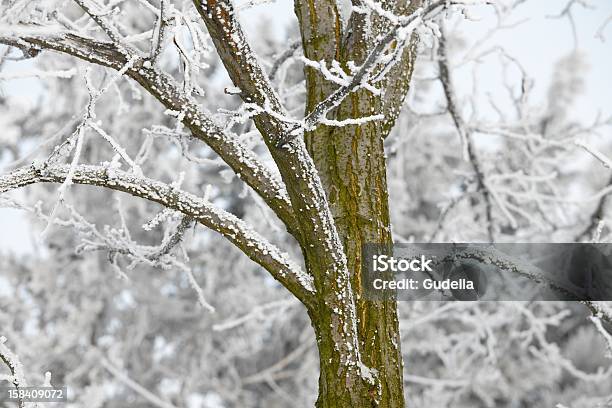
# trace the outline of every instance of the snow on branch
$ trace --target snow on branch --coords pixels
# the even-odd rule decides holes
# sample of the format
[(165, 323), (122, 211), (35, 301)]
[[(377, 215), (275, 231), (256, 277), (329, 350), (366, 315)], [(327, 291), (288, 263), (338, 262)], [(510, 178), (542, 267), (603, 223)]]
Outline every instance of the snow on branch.
[(0, 193), (32, 184), (45, 182), (62, 183), (71, 171), (73, 183), (100, 186), (120, 191), (156, 202), (166, 207), (180, 212), (222, 235), (270, 273), (301, 300), (307, 302), (314, 290), (312, 277), (305, 273), (285, 254), (255, 231), (243, 221), (231, 214), (192, 194), (175, 188), (164, 183), (114, 169), (110, 173), (108, 168), (100, 166), (84, 165), (75, 166), (72, 170), (69, 165), (55, 165), (43, 168), (32, 166), (18, 169), (0, 178)]
[(124, 74), (135, 80), (162, 103), (166, 108), (179, 113), (181, 121), (191, 130), (194, 136), (207, 144), (224, 160), (240, 178), (257, 192), (287, 226), (290, 232), (295, 232), (297, 224), (285, 189), (267, 167), (241, 142), (236, 137), (215, 124), (211, 117), (199, 105), (195, 99), (184, 92), (169, 75), (161, 72), (146, 59), (123, 48), (119, 48), (114, 42), (100, 41), (79, 33), (61, 28), (54, 29), (34, 28), (27, 26), (0, 27), (0, 43), (19, 48), (27, 55), (34, 56), (46, 49), (64, 53), (98, 65), (115, 69), (120, 74)]
[(375, 114), (377, 115), (372, 115), (355, 118), (346, 119), (342, 120), (336, 120), (324, 118), (320, 119), (320, 123), (328, 126), (339, 127), (343, 127), (349, 125), (355, 125), (359, 126), (369, 122), (383, 120), (385, 115), (381, 114)]
[[(554, 291), (571, 298), (582, 297), (583, 293), (577, 293), (575, 288), (571, 288), (567, 286), (562, 282), (552, 280), (541, 270), (537, 267), (525, 262), (513, 258), (492, 247), (487, 249), (479, 248), (475, 249), (469, 248), (463, 251), (453, 254), (454, 259), (471, 259), (479, 261), (480, 263), (492, 265), (504, 270), (520, 275), (528, 279), (541, 283)], [(609, 323), (612, 323), (612, 311), (601, 304), (606, 302), (582, 301), (592, 313), (595, 316)]]
[(581, 140), (577, 140), (573, 143), (578, 146), (583, 148), (587, 152), (602, 163), (603, 166), (609, 169), (612, 169), (612, 159), (609, 158), (597, 149), (588, 143)]
[[(0, 374), (0, 383), (6, 381), (12, 384), (17, 389), (28, 387), (23, 365), (18, 356), (6, 345), (7, 341), (6, 337), (0, 335), (0, 361), (6, 365), (11, 375)], [(19, 398), (18, 403), (19, 408), (24, 408), (27, 406), (31, 406), (34, 408), (39, 408), (42, 406), (37, 403), (26, 403), (23, 399)], [(46, 371), (44, 378), (44, 382), (42, 386), (47, 387), (51, 387), (51, 373)]]
[(452, 79), (445, 38), (442, 34), (440, 37), (438, 50), (439, 56), (438, 66), (440, 82), (441, 82), (446, 100), (447, 110), (451, 117), (455, 127), (460, 137), (464, 157), (469, 160), (476, 177), (477, 188), (484, 198), (487, 224), (487, 233), (489, 242), (494, 242), (494, 224), (492, 212), (492, 204), (493, 198), (509, 219), (512, 225), (516, 225), (516, 221), (505, 208), (502, 202), (490, 188), (487, 182), (483, 167), (477, 155), (472, 136), (466, 125), (459, 108), (456, 94)]
[(151, 44), (150, 57), (153, 65), (155, 65), (163, 49), (164, 43), (166, 36), (166, 32), (169, 24), (168, 11), (168, 6), (166, 0), (160, 0), (160, 8), (157, 17), (153, 32)]
[(101, 126), (94, 122), (89, 121), (88, 126), (94, 130), (106, 141), (110, 144), (112, 148), (130, 167), (134, 173), (139, 174), (141, 173), (141, 169), (129, 156), (123, 147), (110, 136), (107, 132), (103, 130)]
[[(376, 94), (380, 92), (373, 84), (382, 81), (385, 77), (401, 58), (404, 48), (408, 45), (412, 32), (429, 19), (435, 11), (445, 7), (460, 5), (482, 4), (484, 1), (436, 1), (427, 6), (421, 7), (408, 16), (397, 16), (389, 12), (383, 12), (384, 16), (391, 22), (391, 28), (381, 37), (360, 66), (349, 67), (353, 74), (349, 76), (340, 69), (329, 70), (324, 64), (306, 60), (306, 64), (319, 70), (329, 80), (341, 86), (332, 93), (325, 99), (316, 105), (304, 119), (302, 125), (304, 130), (312, 130), (323, 120), (330, 111), (339, 106), (348, 95), (362, 88), (367, 89)], [(288, 134), (278, 145), (282, 146), (298, 136), (302, 133), (296, 129)], [(365, 6), (372, 6), (374, 11), (382, 11), (382, 7), (377, 6), (377, 3), (369, 1)], [(362, 8), (357, 8), (357, 12), (364, 12)]]
[(132, 379), (120, 369), (113, 364), (104, 356), (100, 350), (95, 349), (97, 354), (99, 355), (99, 362), (107, 371), (120, 381), (127, 387), (146, 400), (152, 406), (160, 408), (176, 408), (176, 406), (164, 400), (141, 385)]
[(262, 319), (270, 315), (270, 313), (286, 313), (286, 310), (294, 306), (298, 303), (293, 299), (284, 299), (286, 300), (281, 300), (270, 302), (260, 306), (255, 307), (246, 314), (242, 316), (235, 318), (216, 324), (212, 327), (214, 331), (225, 331), (245, 324), (250, 321)]
[[(315, 284), (321, 296), (326, 297), (329, 292), (329, 302), (324, 306), (331, 308), (338, 315), (338, 322), (332, 326), (334, 346), (340, 354), (348, 372), (370, 374), (370, 370), (363, 366), (360, 354), (353, 293), (345, 254), (319, 175), (303, 141), (287, 144), (288, 135), (292, 140), (304, 132), (302, 126), (289, 119), (286, 110), (259, 63), (256, 55), (249, 44), (236, 15), (233, 2), (229, 0), (199, 1), (194, 2), (212, 38), (218, 53), (235, 87), (240, 88), (243, 102), (257, 106), (260, 113), (253, 118), (256, 126), (263, 137), (287, 186), (294, 212), (298, 215), (299, 236), (295, 236), (302, 245), (310, 245), (318, 263), (325, 266), (324, 273), (314, 277)], [(334, 282), (333, 288), (327, 282)]]
[[(89, 222), (70, 205), (66, 205), (71, 217), (65, 219), (46, 215), (42, 210), (40, 201), (33, 208), (9, 202), (10, 205), (33, 213), (49, 225), (56, 225), (73, 228), (77, 234), (83, 237), (82, 241), (75, 249), (76, 254), (95, 251), (107, 251), (109, 263), (119, 278), (130, 280), (129, 276), (123, 271), (119, 264), (119, 256), (125, 257), (130, 262), (125, 269), (132, 270), (136, 265), (143, 264), (164, 269), (176, 268), (184, 272), (197, 295), (198, 302), (202, 307), (210, 312), (214, 312), (215, 308), (206, 301), (203, 291), (197, 282), (190, 267), (171, 253), (182, 241), (186, 230), (194, 226), (195, 220), (188, 216), (183, 216), (171, 234), (166, 230), (162, 242), (157, 246), (142, 245), (132, 239), (125, 217), (117, 199), (117, 211), (121, 220), (121, 228), (112, 228), (105, 224), (103, 232), (99, 231), (95, 224)], [(161, 214), (169, 213), (177, 214), (177, 212), (166, 208)], [(187, 259), (187, 254), (183, 251), (183, 258)], [(207, 200), (206, 194), (203, 199)]]
[(0, 380), (5, 380), (11, 382), (16, 388), (27, 387), (27, 383), (22, 364), (17, 356), (5, 344), (7, 340), (5, 336), (0, 336), (0, 358), (8, 368), (12, 376), (0, 376)]
[(48, 49), (72, 55), (89, 62), (119, 70), (128, 62), (129, 56), (125, 51), (121, 51), (111, 42), (97, 40), (77, 32), (60, 28), (34, 28), (30, 26), (15, 26), (0, 26), (0, 43), (18, 48), (26, 55), (35, 56), (43, 50)]
[(214, 123), (212, 119), (190, 95), (186, 94), (170, 76), (159, 71), (150, 61), (119, 48), (114, 43), (101, 41), (64, 29), (53, 30), (11, 26), (5, 29), (0, 28), (0, 43), (19, 48), (28, 55), (36, 55), (42, 50), (47, 49), (67, 54), (92, 63), (117, 70), (119, 74), (124, 74), (135, 80), (154, 96), (168, 109), (178, 112), (183, 123), (190, 129), (194, 136), (209, 145), (232, 169), (246, 183), (255, 190), (286, 225), (290, 232), (295, 232), (297, 225), (285, 188), (276, 178), (264, 163), (234, 135), (229, 133)]
[(125, 44), (123, 37), (113, 23), (106, 16), (111, 15), (116, 11), (102, 8), (95, 0), (74, 0), (96, 23), (107, 35), (118, 48), (131, 51), (131, 52), (136, 51), (132, 48)]

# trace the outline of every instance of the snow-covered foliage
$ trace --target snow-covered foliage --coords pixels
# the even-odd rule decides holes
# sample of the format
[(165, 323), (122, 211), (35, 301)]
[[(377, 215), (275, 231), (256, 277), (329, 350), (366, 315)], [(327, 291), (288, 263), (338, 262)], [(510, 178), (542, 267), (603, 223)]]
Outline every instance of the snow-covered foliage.
[[(377, 372), (364, 364), (356, 337), (358, 320), (347, 262), (323, 188), (300, 136), (319, 127), (358, 126), (387, 119), (380, 113), (338, 120), (331, 115), (344, 99), (360, 91), (379, 97), (414, 35), (420, 37), (419, 54), (409, 95), (390, 136), (386, 138), (391, 216), (395, 241), (608, 241), (612, 238), (611, 117), (599, 116), (592, 120), (573, 114), (589, 66), (578, 46), (551, 68), (552, 80), (538, 89), (523, 62), (505, 49), (488, 42), (496, 33), (522, 29), (517, 16), (528, 1), (429, 1), (408, 16), (393, 13), (379, 1), (338, 1), (345, 15), (359, 15), (386, 27), (361, 64), (305, 58), (294, 19), (281, 39), (262, 22), (255, 33), (244, 33), (238, 23), (244, 10), (269, 7), (270, 0), (220, 1), (223, 11), (199, 1), (10, 0), (0, 4), (0, 86), (8, 86), (0, 96), (0, 206), (21, 210), (19, 221), (31, 231), (33, 246), (20, 256), (0, 249), (0, 364), (0, 385), (50, 382), (70, 387), (69, 407), (146, 406), (187, 408), (312, 406), (316, 397), (318, 361), (315, 339), (306, 311), (315, 293), (326, 289), (302, 259), (299, 243), (319, 246), (338, 296), (329, 301), (341, 323), (334, 328), (345, 367), (375, 385)], [(606, 303), (399, 303), (407, 401), (413, 407), (605, 406), (611, 403), (612, 308)], [(305, 114), (305, 65), (333, 85), (334, 91)], [(551, 9), (552, 18), (569, 18), (588, 2), (572, 0), (563, 10)], [(481, 38), (467, 34), (478, 13), (492, 27)], [(495, 75), (496, 89), (478, 87), (483, 69)], [(609, 16), (589, 34), (605, 38)], [(228, 73), (244, 78), (245, 84), (230, 83)], [(227, 29), (215, 31), (221, 18)]]

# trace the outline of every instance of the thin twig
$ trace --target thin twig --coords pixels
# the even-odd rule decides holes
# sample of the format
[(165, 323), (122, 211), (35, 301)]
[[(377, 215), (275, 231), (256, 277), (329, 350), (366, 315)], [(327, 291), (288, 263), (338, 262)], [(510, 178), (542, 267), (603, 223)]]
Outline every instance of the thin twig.
[(271, 81), (274, 80), (278, 71), (284, 62), (291, 58), (300, 47), (302, 42), (299, 40), (292, 42), (289, 46), (275, 61), (271, 68), (268, 76)]

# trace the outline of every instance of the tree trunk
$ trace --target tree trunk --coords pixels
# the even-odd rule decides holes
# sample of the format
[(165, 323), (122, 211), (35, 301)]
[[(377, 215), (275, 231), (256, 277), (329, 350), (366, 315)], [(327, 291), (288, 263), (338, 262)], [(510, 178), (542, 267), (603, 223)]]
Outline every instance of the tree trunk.
[[(345, 381), (335, 363), (333, 341), (327, 341), (326, 329), (333, 311), (329, 310), (318, 310), (317, 316), (311, 316), (315, 329), (320, 357), (320, 370), (318, 407), (404, 407), (403, 370), (396, 301), (374, 301), (364, 298), (361, 279), (362, 247), (364, 243), (376, 243), (391, 250), (392, 241), (389, 214), (385, 156), (383, 142), (393, 125), (408, 88), (414, 62), (416, 38), (413, 38), (413, 46), (406, 50), (403, 58), (390, 75), (394, 80), (379, 85), (384, 89), (383, 94), (377, 96), (364, 89), (352, 93), (331, 115), (338, 120), (363, 117), (381, 113), (385, 116), (384, 120), (342, 127), (321, 126), (305, 135), (306, 145), (320, 176), (348, 262), (355, 305), (359, 346), (363, 364), (374, 370), (374, 384), (364, 380), (368, 375)], [(341, 29), (335, 2), (330, 0), (306, 0), (296, 3), (296, 13), (300, 22), (305, 57), (315, 61), (340, 61), (346, 69), (350, 60), (357, 64), (365, 60), (376, 33), (385, 29), (382, 21), (374, 21), (371, 31), (366, 28), (368, 23), (356, 16), (350, 20), (346, 31)], [(307, 99), (307, 113), (332, 92), (335, 87), (314, 69), (306, 67)], [(394, 11), (408, 14), (417, 4), (399, 1)], [(342, 39), (342, 31), (350, 33)]]
[[(372, 301), (364, 297), (361, 282), (362, 244), (377, 243), (389, 247), (392, 243), (390, 228), (382, 128), (381, 124), (372, 123), (366, 125), (316, 131), (307, 138), (309, 151), (318, 169), (346, 253), (355, 299), (355, 305), (362, 363), (377, 371), (378, 389), (370, 387), (365, 400), (359, 406), (404, 407), (402, 363), (396, 301)], [(356, 406), (356, 405), (337, 403), (335, 397), (346, 385), (337, 383), (337, 375), (328, 364), (326, 344), (319, 342), (319, 348), (321, 364), (320, 391), (317, 407), (327, 407)], [(351, 103), (346, 105), (346, 110), (360, 116), (357, 111), (368, 104), (363, 102), (364, 95), (357, 93), (351, 96)], [(318, 318), (313, 321), (317, 332), (324, 330), (319, 323), (325, 323), (325, 319)]]

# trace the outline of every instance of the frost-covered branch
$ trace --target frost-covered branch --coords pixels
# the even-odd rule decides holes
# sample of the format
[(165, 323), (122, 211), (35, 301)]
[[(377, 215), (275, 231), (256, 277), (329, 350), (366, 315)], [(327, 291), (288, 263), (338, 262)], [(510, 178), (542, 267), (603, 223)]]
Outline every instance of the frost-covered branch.
[(577, 140), (573, 143), (582, 148), (591, 155), (602, 163), (603, 166), (609, 169), (612, 169), (612, 159), (609, 158), (593, 146), (590, 144), (582, 140)]
[[(466, 4), (461, 1), (436, 1), (426, 6), (418, 8), (408, 16), (396, 17), (393, 21), (389, 30), (378, 39), (374, 47), (368, 54), (363, 63), (358, 67), (352, 67), (352, 76), (344, 78), (343, 85), (339, 87), (325, 99), (317, 104), (304, 119), (303, 124), (304, 129), (311, 130), (331, 111), (340, 105), (347, 96), (358, 89), (365, 88), (374, 93), (380, 92), (374, 84), (383, 80), (390, 71), (401, 59), (405, 47), (409, 44), (412, 37), (412, 32), (427, 18), (431, 18), (431, 14), (440, 8), (458, 4)], [(281, 141), (281, 145), (300, 135), (295, 129)], [(391, 56), (384, 55), (392, 45), (394, 47)], [(382, 63), (383, 67), (379, 68)]]
[[(82, 241), (75, 249), (75, 254), (94, 251), (107, 251), (109, 263), (119, 278), (129, 280), (130, 278), (122, 269), (119, 264), (119, 256), (124, 257), (131, 262), (127, 266), (128, 271), (140, 264), (167, 269), (177, 269), (184, 272), (197, 295), (198, 301), (202, 307), (213, 313), (216, 309), (206, 301), (202, 289), (197, 282), (190, 267), (170, 252), (181, 242), (187, 228), (195, 224), (195, 220), (187, 216), (183, 216), (179, 223), (171, 234), (166, 234), (160, 245), (156, 246), (141, 245), (132, 239), (125, 217), (119, 205), (121, 200), (117, 199), (118, 211), (121, 221), (121, 228), (117, 229), (105, 225), (103, 233), (99, 231), (95, 224), (89, 222), (70, 205), (66, 206), (71, 216), (67, 219), (61, 219), (53, 215), (49, 216), (44, 214), (39, 203), (33, 208), (25, 206), (19, 206), (19, 208), (35, 213), (39, 218), (47, 222), (48, 226), (52, 224), (72, 228), (82, 237)], [(172, 210), (166, 208), (151, 221), (158, 221), (168, 213), (177, 214)], [(207, 200), (206, 195), (202, 200)], [(187, 255), (183, 253), (183, 259)]]
[(100, 364), (111, 374), (123, 383), (127, 387), (146, 400), (150, 405), (160, 408), (177, 408), (176, 406), (162, 399), (132, 379), (125, 373), (114, 365), (103, 355), (99, 351), (100, 357)]
[(150, 259), (154, 260), (158, 259), (167, 254), (176, 246), (180, 243), (187, 229), (194, 225), (194, 220), (188, 216), (184, 216), (181, 220), (174, 233), (169, 236), (162, 244), (157, 252), (151, 255), (150, 254)]
[[(522, 261), (518, 261), (512, 257), (505, 254), (494, 248), (479, 248), (475, 249), (467, 249), (452, 255), (453, 259), (473, 259), (483, 264), (492, 265), (503, 270), (520, 275), (530, 280), (538, 282), (563, 295), (572, 298), (581, 298), (580, 294), (575, 292), (575, 289), (567, 286), (562, 282), (555, 281), (549, 278), (546, 273), (535, 266)], [(592, 313), (609, 323), (612, 323), (612, 313), (604, 307), (600, 305), (606, 302), (582, 301), (589, 309)]]
[(21, 27), (15, 27), (9, 30), (0, 30), (0, 43), (19, 48), (29, 55), (36, 55), (42, 50), (47, 49), (71, 55), (89, 62), (119, 71), (124, 68), (129, 61), (136, 57), (134, 65), (124, 73), (140, 84), (170, 110), (177, 112), (178, 118), (190, 129), (194, 136), (207, 144), (251, 187), (259, 194), (285, 224), (290, 232), (295, 233), (297, 227), (292, 208), (284, 188), (276, 179), (271, 172), (235, 135), (226, 132), (218, 126), (190, 95), (185, 94), (170, 76), (160, 71), (144, 58), (126, 53), (126, 51), (118, 49), (114, 43), (99, 41), (71, 31), (57, 30), (52, 32)]
[[(301, 235), (298, 240), (302, 246), (306, 261), (315, 272), (314, 284), (321, 299), (329, 299), (318, 306), (333, 311), (336, 317), (328, 332), (338, 356), (343, 363), (345, 375), (363, 377), (370, 373), (368, 368), (362, 363), (356, 323), (357, 319), (347, 260), (317, 169), (302, 140), (294, 137), (292, 143), (287, 142), (287, 136), (296, 131), (303, 136), (303, 130), (293, 122), (286, 120), (286, 111), (246, 38), (231, 0), (194, 0), (195, 4), (212, 38), (218, 53), (235, 87), (239, 88), (243, 102), (256, 104), (262, 109), (253, 118), (256, 126), (267, 145), (287, 187), (294, 213), (299, 215), (298, 219)], [(368, 381), (375, 381), (370, 374)]]
[[(576, 237), (576, 241), (581, 241), (585, 239), (592, 239), (596, 231), (600, 228), (600, 224), (609, 216), (612, 209), (612, 194), (607, 194), (601, 197), (595, 209), (590, 218), (590, 222), (588, 226)], [(607, 183), (608, 186), (612, 186), (612, 176)]]
[(113, 22), (108, 19), (106, 16), (114, 12), (109, 9), (104, 9), (94, 0), (74, 0), (106, 34), (119, 49), (129, 49), (132, 54), (135, 50), (133, 48), (126, 46), (123, 36), (119, 33), (118, 29), (114, 26)]
[(289, 45), (286, 50), (275, 59), (274, 63), (270, 69), (268, 75), (271, 81), (274, 80), (278, 71), (283, 64), (292, 57), (293, 57), (301, 45), (301, 41), (295, 41)]
[(166, 207), (180, 212), (222, 235), (252, 259), (267, 270), (289, 290), (307, 305), (314, 290), (311, 277), (305, 273), (284, 254), (244, 222), (231, 214), (190, 193), (179, 190), (169, 185), (133, 174), (98, 166), (82, 165), (76, 166), (72, 169), (65, 164), (39, 168), (33, 166), (22, 168), (0, 177), (0, 193), (32, 184), (45, 182), (62, 183), (72, 170), (72, 183), (100, 186), (120, 191), (158, 203)]
[(159, 15), (157, 17), (153, 32), (152, 42), (151, 46), (150, 57), (152, 64), (155, 65), (163, 49), (167, 29), (169, 24), (168, 11), (168, 7), (167, 0), (161, 0), (160, 3)]
[(492, 201), (491, 192), (487, 184), (482, 164), (477, 156), (474, 145), (472, 135), (466, 126), (461, 113), (457, 104), (456, 92), (453, 86), (445, 38), (443, 34), (439, 40), (439, 47), (438, 51), (439, 57), (438, 65), (439, 69), (440, 80), (442, 84), (447, 104), (447, 109), (460, 136), (464, 154), (469, 160), (475, 173), (478, 190), (482, 193), (483, 198), (485, 202), (485, 209), (487, 224), (487, 233), (489, 242), (494, 242), (494, 225), (492, 213), (493, 206)]
[(580, 303), (584, 303), (594, 316), (608, 323), (608, 324), (612, 324), (612, 309), (608, 302), (585, 301)]
[(233, 2), (226, 0), (195, 0), (194, 3), (203, 20), (214, 43), (217, 51), (235, 87), (241, 90), (239, 94), (246, 104), (256, 104), (259, 108), (255, 120), (260, 122), (259, 128), (264, 119), (272, 122), (264, 129), (260, 129), (264, 140), (268, 143), (279, 138), (279, 133), (283, 133), (294, 124), (282, 120), (286, 115), (285, 110), (249, 43), (237, 17)]
[[(6, 376), (0, 375), (0, 382), (3, 380), (8, 381), (14, 385), (16, 389), (28, 386), (25, 376), (22, 364), (17, 355), (14, 354), (5, 344), (7, 340), (5, 336), (0, 336), (0, 359), (8, 368), (11, 374), (10, 376)], [(23, 400), (19, 398), (19, 407), (24, 408), (25, 404)]]

